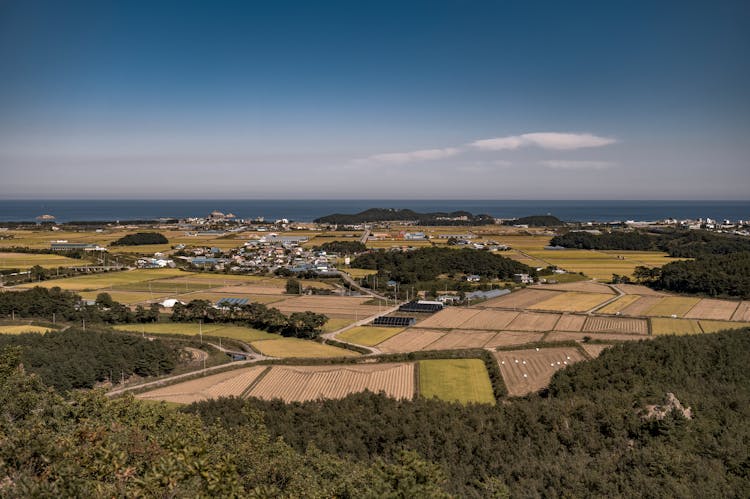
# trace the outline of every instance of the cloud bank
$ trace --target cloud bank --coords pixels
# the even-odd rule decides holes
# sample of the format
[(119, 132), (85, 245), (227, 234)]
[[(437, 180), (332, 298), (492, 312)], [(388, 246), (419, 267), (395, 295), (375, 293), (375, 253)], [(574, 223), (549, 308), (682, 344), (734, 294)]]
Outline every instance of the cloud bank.
[(457, 148), (444, 148), (442, 149), (430, 149), (407, 152), (395, 153), (389, 153), (374, 155), (358, 161), (370, 163), (402, 164), (420, 161), (438, 160), (457, 155), (461, 151)]
[(614, 163), (605, 161), (577, 160), (546, 160), (539, 163), (547, 168), (569, 170), (600, 170), (609, 168), (615, 165)]
[(544, 149), (561, 150), (573, 150), (583, 148), (601, 147), (615, 143), (616, 140), (591, 134), (562, 133), (552, 132), (540, 132), (538, 133), (532, 133), (479, 140), (471, 143), (470, 145), (482, 150), (515, 150), (524, 147), (539, 147)]

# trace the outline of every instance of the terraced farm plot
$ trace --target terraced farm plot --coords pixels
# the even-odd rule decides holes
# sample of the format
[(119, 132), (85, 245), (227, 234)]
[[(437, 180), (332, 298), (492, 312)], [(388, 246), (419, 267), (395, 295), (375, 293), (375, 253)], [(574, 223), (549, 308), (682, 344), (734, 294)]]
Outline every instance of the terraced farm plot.
[(527, 288), (496, 298), (489, 300), (481, 304), (484, 307), (492, 307), (507, 308), (524, 309), (543, 301), (563, 293), (561, 292)]
[(415, 394), (414, 377), (414, 364), (408, 363), (388, 364), (313, 366), (273, 366), (267, 374), (249, 391), (248, 396), (267, 400), (280, 399), (286, 402), (302, 402), (323, 399), (340, 399), (352, 394), (368, 390), (375, 393), (383, 392), (387, 396), (398, 399), (413, 399)]
[(750, 321), (750, 301), (742, 301), (738, 306), (737, 310), (736, 310), (731, 319), (735, 321)]
[(614, 297), (610, 294), (575, 292), (567, 292), (537, 303), (527, 308), (534, 310), (543, 310), (565, 312), (585, 312), (594, 308), (608, 300)]
[(366, 346), (374, 346), (402, 332), (404, 328), (377, 327), (371, 326), (362, 326), (349, 329), (337, 335), (336, 338), (348, 342)]
[(605, 317), (591, 316), (586, 321), (582, 330), (583, 332), (610, 333), (637, 334), (648, 335), (648, 325), (646, 319)]
[(100, 291), (93, 291), (81, 292), (79, 293), (82, 298), (88, 300), (95, 300), (100, 293), (105, 292), (110, 295), (114, 301), (127, 305), (142, 303), (149, 301), (160, 301), (164, 298), (170, 295), (163, 293), (135, 292), (119, 291), (108, 290), (104, 291), (98, 290)]
[(156, 400), (182, 404), (186, 404), (226, 396), (240, 396), (257, 378), (268, 367), (264, 366), (254, 366), (247, 368), (232, 370), (187, 381), (149, 391), (136, 395), (136, 398), (143, 400)]
[(596, 340), (617, 342), (626, 341), (633, 341), (654, 339), (654, 336), (616, 333), (604, 333), (582, 332), (558, 332), (554, 331), (547, 334), (544, 338), (544, 342), (549, 342), (575, 341), (582, 342), (587, 338)]
[(555, 372), (576, 362), (584, 360), (583, 355), (575, 348), (545, 348), (538, 350), (497, 351), (493, 354), (498, 361), (500, 369), (510, 396), (521, 396), (538, 391), (547, 386)]
[(608, 314), (615, 314), (620, 313), (627, 307), (632, 304), (636, 301), (640, 299), (641, 297), (637, 295), (625, 295), (620, 297), (616, 300), (597, 310), (597, 313)]
[(355, 318), (362, 319), (377, 314), (380, 309), (378, 306), (368, 305), (363, 305), (370, 298), (362, 297), (320, 296), (303, 296), (292, 298), (273, 304), (273, 307), (286, 314), (297, 312), (311, 311), (324, 314), (330, 317), (345, 318)]
[(685, 318), (724, 320), (730, 320), (738, 308), (739, 302), (735, 301), (711, 299), (703, 299), (692, 308), (685, 316)]
[(553, 330), (561, 315), (559, 314), (539, 313), (529, 312), (521, 312), (508, 326), (508, 330), (523, 331), (548, 331)]
[(624, 293), (628, 295), (653, 296), (667, 296), (667, 293), (661, 292), (650, 288), (646, 286), (634, 284), (618, 284), (615, 286)]
[(645, 315), (650, 316), (670, 316), (675, 315), (678, 317), (684, 317), (700, 300), (699, 298), (685, 297), (669, 296), (663, 298), (646, 312)]
[(460, 329), (468, 329), (503, 330), (518, 316), (519, 312), (500, 310), (489, 310), (484, 310), (468, 319), (460, 325)]
[(699, 334), (703, 332), (697, 320), (685, 319), (661, 318), (651, 318), (652, 335), (658, 335), (675, 334), (680, 335), (695, 334)]
[(66, 257), (61, 255), (47, 254), (17, 253), (11, 252), (0, 252), (0, 269), (18, 269), (25, 270), (37, 265), (46, 268), (69, 267), (75, 267), (90, 264), (88, 261)]
[(251, 346), (263, 354), (267, 356), (283, 358), (322, 358), (345, 357), (354, 357), (360, 355), (353, 351), (324, 344), (309, 340), (305, 340), (294, 338), (282, 338), (278, 339), (270, 339), (251, 342)]
[(652, 308), (662, 300), (663, 296), (641, 296), (631, 304), (625, 307), (621, 311), (621, 315), (638, 316), (644, 316), (648, 310)]
[(37, 285), (48, 288), (58, 286), (63, 289), (75, 291), (104, 289), (127, 284), (167, 278), (175, 275), (184, 274), (182, 271), (173, 269), (154, 269), (148, 270), (120, 271), (80, 276), (62, 279), (56, 279), (39, 283), (30, 283), (17, 286), (20, 288), (25, 288), (37, 286)]
[(494, 337), (497, 333), (490, 331), (452, 330), (434, 342), (428, 345), (425, 349), (432, 350), (443, 350), (462, 349), (481, 348)]
[(611, 295), (616, 293), (608, 286), (600, 283), (589, 281), (581, 281), (576, 282), (553, 284), (543, 284), (532, 286), (531, 289), (538, 289), (558, 291), (570, 291), (588, 293), (610, 294)]
[(447, 401), (457, 401), (463, 403), (485, 403), (494, 404), (495, 400), (491, 383), (484, 363), (478, 359), (456, 359), (444, 360), (423, 360), (419, 362), (419, 373), (420, 395), (426, 398), (436, 398)]
[(587, 318), (585, 315), (581, 315), (563, 314), (555, 326), (555, 331), (579, 331), (582, 329), (585, 322)]
[(281, 336), (252, 328), (232, 325), (210, 324), (201, 325), (193, 323), (153, 323), (149, 324), (133, 324), (117, 325), (113, 327), (118, 330), (140, 333), (155, 334), (179, 334), (189, 336), (197, 336), (202, 331), (203, 336), (210, 336), (223, 337), (248, 342), (260, 340), (281, 340)]
[(448, 307), (420, 322), (420, 327), (431, 328), (456, 328), (481, 312), (481, 309), (468, 308)]
[(501, 331), (494, 335), (484, 346), (484, 348), (492, 348), (514, 346), (519, 346), (530, 343), (535, 343), (541, 341), (544, 336), (544, 333), (538, 332), (503, 331)]
[(750, 322), (719, 321), (707, 320), (700, 320), (699, 323), (702, 330), (706, 333), (714, 333), (722, 330), (729, 329), (738, 329), (748, 327), (750, 327)]
[(436, 341), (446, 334), (445, 331), (439, 331), (424, 329), (410, 328), (394, 336), (383, 342), (378, 345), (378, 349), (387, 353), (410, 352), (416, 351), (424, 349), (429, 345)]
[(43, 334), (53, 330), (53, 329), (41, 326), (31, 325), (0, 325), (0, 334), (8, 334), (35, 333), (39, 333)]
[(596, 358), (606, 349), (611, 347), (613, 345), (585, 343), (581, 345), (585, 352), (592, 358)]

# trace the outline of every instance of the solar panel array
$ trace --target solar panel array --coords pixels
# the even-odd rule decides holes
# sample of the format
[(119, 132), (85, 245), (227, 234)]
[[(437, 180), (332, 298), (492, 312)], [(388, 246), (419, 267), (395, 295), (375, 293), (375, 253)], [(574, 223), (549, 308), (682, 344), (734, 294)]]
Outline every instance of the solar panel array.
[(371, 324), (375, 326), (398, 327), (407, 327), (412, 325), (416, 323), (416, 319), (412, 317), (402, 317), (380, 316), (375, 319)]
[(249, 300), (246, 298), (238, 298), (230, 297), (228, 298), (221, 298), (217, 303), (218, 306), (227, 306), (234, 305), (239, 306), (247, 304)]
[(400, 306), (398, 311), (406, 312), (429, 313), (433, 313), (442, 310), (443, 308), (442, 304), (426, 303), (420, 303), (416, 301), (412, 301), (407, 303)]

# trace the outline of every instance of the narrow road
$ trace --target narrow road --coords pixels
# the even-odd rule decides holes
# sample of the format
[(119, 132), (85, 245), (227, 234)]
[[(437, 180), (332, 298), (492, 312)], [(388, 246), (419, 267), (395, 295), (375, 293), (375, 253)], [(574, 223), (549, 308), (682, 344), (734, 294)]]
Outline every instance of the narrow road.
[(590, 315), (600, 309), (605, 307), (610, 304), (616, 301), (626, 294), (614, 285), (610, 284), (605, 284), (618, 294), (616, 296), (600, 304), (585, 313)]
[(387, 300), (387, 298), (375, 292), (368, 288), (365, 288), (360, 285), (348, 274), (342, 270), (340, 273), (341, 278), (349, 284), (353, 288), (363, 293), (379, 299)]

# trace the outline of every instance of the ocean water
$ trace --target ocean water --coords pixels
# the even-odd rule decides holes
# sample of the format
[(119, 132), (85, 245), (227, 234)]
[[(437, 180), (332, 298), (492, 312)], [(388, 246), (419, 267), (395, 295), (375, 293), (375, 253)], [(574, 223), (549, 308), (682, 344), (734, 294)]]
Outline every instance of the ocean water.
[(0, 221), (30, 221), (43, 214), (51, 214), (60, 222), (70, 221), (155, 219), (161, 217), (202, 217), (215, 210), (234, 214), (241, 218), (264, 217), (268, 219), (286, 218), (297, 221), (311, 221), (316, 218), (333, 213), (355, 213), (370, 208), (407, 208), (420, 212), (449, 211), (461, 210), (503, 218), (511, 218), (531, 215), (550, 214), (566, 221), (613, 221), (636, 220), (645, 221), (669, 218), (685, 219), (706, 218), (738, 220), (750, 220), (750, 201), (599, 201), (520, 200), (271, 200), (216, 200), (0, 200)]

